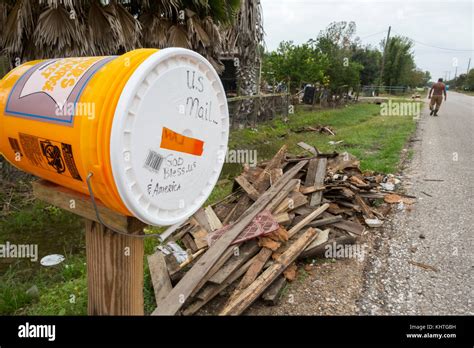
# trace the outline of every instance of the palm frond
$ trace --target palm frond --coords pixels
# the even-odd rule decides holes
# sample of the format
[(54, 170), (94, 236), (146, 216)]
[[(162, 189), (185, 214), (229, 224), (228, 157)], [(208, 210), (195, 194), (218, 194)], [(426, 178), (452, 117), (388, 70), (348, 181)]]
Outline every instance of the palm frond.
[(32, 34), (34, 24), (33, 20), (32, 3), (28, 0), (18, 0), (8, 16), (4, 29), (2, 32), (2, 46), (6, 52), (11, 57), (22, 57), (23, 45), (23, 38)]
[(113, 30), (113, 28), (110, 22), (110, 16), (98, 2), (94, 0), (89, 9), (87, 20), (88, 29), (89, 35), (94, 52), (95, 55), (104, 55), (111, 54), (117, 51), (119, 46), (119, 42), (116, 38), (118, 32)]
[(191, 45), (186, 31), (183, 26), (179, 25), (172, 25), (169, 29), (168, 38), (168, 42), (170, 47), (176, 47), (191, 48)]
[(142, 44), (144, 47), (157, 48), (163, 48), (168, 46), (168, 32), (171, 26), (171, 21), (165, 18), (161, 18), (161, 16), (155, 13), (146, 13), (140, 17), (140, 21), (142, 24), (143, 31), (142, 40)]
[(203, 23), (201, 19), (195, 13), (191, 11), (187, 11), (188, 12), (187, 27), (188, 35), (190, 39), (192, 47), (199, 47), (200, 45), (205, 48), (211, 45), (211, 41), (209, 36), (204, 27), (203, 28)]
[(52, 7), (47, 9), (40, 15), (33, 35), (36, 47), (35, 54), (37, 58), (47, 58), (71, 56), (80, 56), (88, 54), (88, 41), (84, 40), (85, 34), (85, 27), (76, 19), (72, 19), (69, 12), (62, 6)]
[(7, 4), (2, 2), (3, 3), (0, 3), (0, 45), (0, 52), (3, 51), (3, 39), (4, 33), (6, 29), (7, 15)]
[(119, 24), (120, 30), (121, 46), (127, 51), (135, 49), (140, 47), (140, 43), (141, 31), (142, 27), (139, 21), (130, 14), (122, 5), (118, 3), (113, 3), (114, 8), (115, 16)]
[(210, 40), (220, 52), (222, 49), (222, 45), (223, 41), (218, 27), (213, 20), (211, 16), (207, 16), (202, 20), (202, 24), (205, 31), (210, 39)]
[(45, 4), (50, 8), (56, 8), (59, 6), (64, 6), (65, 8), (72, 9), (74, 8), (74, 4), (73, 6), (74, 1), (72, 0), (39, 0), (40, 5), (41, 4)]

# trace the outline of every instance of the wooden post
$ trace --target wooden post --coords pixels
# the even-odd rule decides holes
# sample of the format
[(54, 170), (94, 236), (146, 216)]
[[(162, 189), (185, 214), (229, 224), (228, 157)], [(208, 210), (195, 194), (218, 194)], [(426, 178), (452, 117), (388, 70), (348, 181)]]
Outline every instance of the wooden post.
[(86, 244), (88, 288), (88, 315), (143, 315), (143, 262), (144, 252), (143, 239), (125, 236), (109, 230), (99, 223), (86, 219)]
[(144, 224), (137, 219), (119, 214), (98, 203), (99, 212), (103, 221), (116, 231), (110, 230), (99, 223), (89, 196), (65, 188), (46, 181), (41, 180), (33, 183), (34, 194), (39, 199), (85, 218), (87, 266), (88, 292), (88, 315), (143, 315), (143, 269), (144, 249), (143, 238), (129, 236), (125, 234), (135, 235), (143, 233)]

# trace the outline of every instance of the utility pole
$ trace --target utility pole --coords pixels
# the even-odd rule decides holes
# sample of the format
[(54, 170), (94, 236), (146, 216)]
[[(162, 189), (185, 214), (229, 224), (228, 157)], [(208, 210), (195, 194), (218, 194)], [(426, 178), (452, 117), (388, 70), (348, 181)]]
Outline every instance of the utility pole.
[(389, 26), (387, 36), (384, 47), (383, 55), (381, 64), (380, 79), (380, 83), (383, 84), (382, 80), (384, 71), (384, 67), (386, 55), (386, 49), (389, 41), (391, 29), (391, 26)]
[(465, 74), (469, 74), (471, 59), (470, 57), (469, 60), (467, 69), (467, 73)]

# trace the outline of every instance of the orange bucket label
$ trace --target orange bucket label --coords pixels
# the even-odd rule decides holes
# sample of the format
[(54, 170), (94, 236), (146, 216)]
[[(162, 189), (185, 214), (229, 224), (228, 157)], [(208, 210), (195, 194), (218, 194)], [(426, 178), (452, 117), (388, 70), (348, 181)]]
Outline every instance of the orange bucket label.
[(17, 82), (10, 92), (5, 110), (6, 115), (21, 117), (61, 124), (73, 124), (73, 116), (88, 116), (88, 108), (85, 113), (82, 106), (78, 109), (78, 102), (83, 90), (92, 76), (105, 64), (116, 57), (89, 57), (87, 58), (71, 58), (47, 60), (34, 66), (23, 76)]
[(198, 156), (202, 156), (203, 150), (204, 142), (200, 140), (177, 133), (170, 129), (163, 127), (162, 132), (161, 144), (160, 146), (161, 148), (180, 152)]

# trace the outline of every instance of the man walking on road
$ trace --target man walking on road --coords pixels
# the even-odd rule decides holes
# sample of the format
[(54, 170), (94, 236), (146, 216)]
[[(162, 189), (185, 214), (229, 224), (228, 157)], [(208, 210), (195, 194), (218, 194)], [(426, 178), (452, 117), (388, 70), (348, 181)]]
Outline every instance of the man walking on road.
[(439, 109), (442, 102), (442, 97), (444, 93), (444, 99), (446, 102), (446, 87), (444, 83), (442, 78), (439, 78), (437, 83), (433, 84), (433, 85), (429, 92), (430, 106), (430, 111), (431, 109), (430, 115), (438, 116), (437, 113)]

